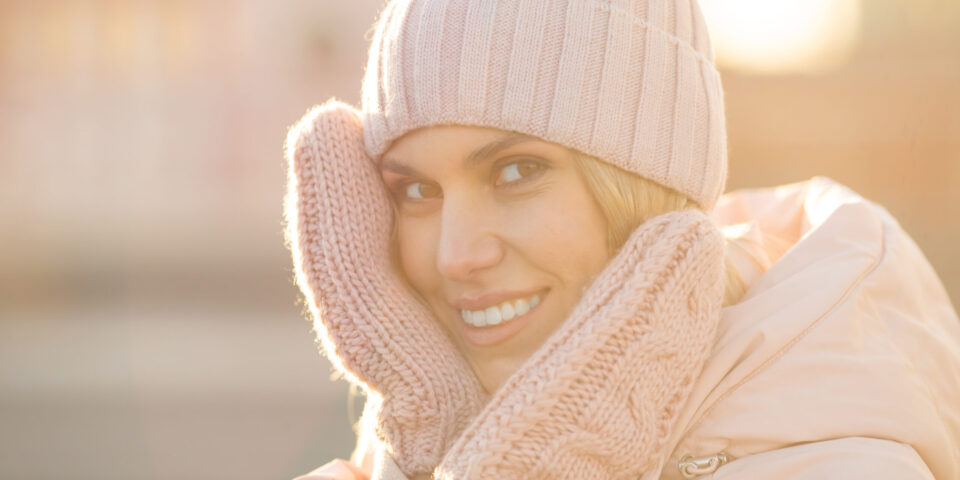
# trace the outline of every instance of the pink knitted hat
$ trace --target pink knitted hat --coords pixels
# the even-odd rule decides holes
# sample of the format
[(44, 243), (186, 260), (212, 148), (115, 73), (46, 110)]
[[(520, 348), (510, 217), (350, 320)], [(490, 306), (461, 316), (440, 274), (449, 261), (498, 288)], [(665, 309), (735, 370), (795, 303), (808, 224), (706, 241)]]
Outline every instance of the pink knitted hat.
[(581, 151), (683, 193), (710, 211), (726, 186), (727, 164), (723, 93), (704, 19), (695, 0), (394, 0), (384, 9), (376, 28), (363, 83), (362, 110), (366, 153), (377, 161), (395, 139), (416, 128), (442, 124), (486, 126), (528, 134)]

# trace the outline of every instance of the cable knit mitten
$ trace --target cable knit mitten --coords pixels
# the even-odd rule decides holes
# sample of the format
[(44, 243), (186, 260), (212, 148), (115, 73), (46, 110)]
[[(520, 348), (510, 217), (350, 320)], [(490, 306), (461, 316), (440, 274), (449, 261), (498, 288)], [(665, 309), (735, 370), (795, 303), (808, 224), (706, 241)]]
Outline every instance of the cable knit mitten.
[(637, 228), (624, 247), (594, 281), (563, 325), (497, 392), (447, 454), (434, 476), (445, 479), (634, 479), (658, 464), (678, 412), (687, 398), (713, 344), (722, 300), (722, 236), (710, 219), (697, 209), (659, 215)]
[(379, 401), (378, 434), (399, 466), (408, 475), (429, 473), (488, 398), (467, 364), (426, 307), (417, 302), (391, 268), (389, 254), (393, 209), (376, 167), (363, 149), (363, 127), (358, 112), (348, 105), (332, 100), (308, 112), (288, 134), (286, 150), (289, 181), (286, 203), (287, 237), (293, 254), (298, 283), (307, 300), (315, 321), (315, 328), (329, 359), (354, 383), (359, 383)]

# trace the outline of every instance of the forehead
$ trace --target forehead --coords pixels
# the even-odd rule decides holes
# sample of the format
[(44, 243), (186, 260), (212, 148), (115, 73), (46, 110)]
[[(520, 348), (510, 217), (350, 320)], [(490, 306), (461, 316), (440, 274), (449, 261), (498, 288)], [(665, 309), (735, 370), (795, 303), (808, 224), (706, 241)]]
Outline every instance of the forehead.
[(410, 168), (425, 167), (440, 161), (446, 166), (475, 167), (498, 154), (520, 144), (528, 148), (535, 148), (549, 154), (558, 154), (564, 152), (564, 148), (536, 137), (516, 132), (484, 127), (455, 125), (446, 125), (422, 128), (409, 132), (395, 141), (382, 157), (380, 163), (381, 170), (402, 173), (411, 173)]

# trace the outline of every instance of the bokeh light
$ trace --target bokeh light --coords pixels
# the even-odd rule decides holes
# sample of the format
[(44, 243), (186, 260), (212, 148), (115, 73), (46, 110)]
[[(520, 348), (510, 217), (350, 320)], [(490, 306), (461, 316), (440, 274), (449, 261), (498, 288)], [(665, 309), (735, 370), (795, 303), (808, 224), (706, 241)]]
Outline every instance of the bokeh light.
[(702, 0), (701, 6), (709, 26), (719, 66), (739, 71), (762, 73), (814, 73), (830, 69), (847, 61), (858, 42), (860, 29), (860, 0)]
[[(286, 175), (282, 151), (287, 128), (314, 105), (333, 97), (358, 105), (372, 24), (386, 0), (217, 0), (0, 0), (0, 479), (288, 479), (351, 452), (354, 443), (345, 382), (331, 379), (331, 365), (320, 355), (294, 283), (289, 253), (283, 246), (281, 207)], [(789, 183), (824, 174), (889, 209), (922, 248), (956, 304), (960, 295), (960, 8), (957, 0), (701, 0), (719, 61), (725, 95), (730, 166), (727, 190)]]

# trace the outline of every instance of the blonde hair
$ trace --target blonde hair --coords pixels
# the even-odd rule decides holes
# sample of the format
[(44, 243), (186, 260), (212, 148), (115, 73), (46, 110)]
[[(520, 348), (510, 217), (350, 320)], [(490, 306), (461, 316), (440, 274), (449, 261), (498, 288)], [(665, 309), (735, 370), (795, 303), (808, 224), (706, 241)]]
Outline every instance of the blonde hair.
[[(697, 203), (680, 193), (631, 172), (626, 171), (593, 157), (571, 149), (574, 163), (608, 222), (608, 253), (611, 258), (622, 246), (637, 227), (652, 218), (664, 213), (692, 208), (702, 209)], [(723, 306), (736, 304), (745, 292), (744, 283), (729, 256), (725, 256), (725, 281)]]
[[(611, 259), (637, 227), (651, 218), (667, 212), (700, 207), (695, 201), (680, 193), (631, 172), (626, 171), (576, 150), (568, 149), (572, 153), (573, 162), (608, 222), (608, 255)], [(737, 303), (745, 292), (745, 285), (730, 257), (725, 255), (724, 299), (722, 303), (724, 307)], [(398, 212), (394, 203), (392, 238), (390, 245), (390, 262), (394, 272), (400, 276), (409, 291), (426, 307), (427, 302), (411, 285), (403, 272), (398, 247)]]

